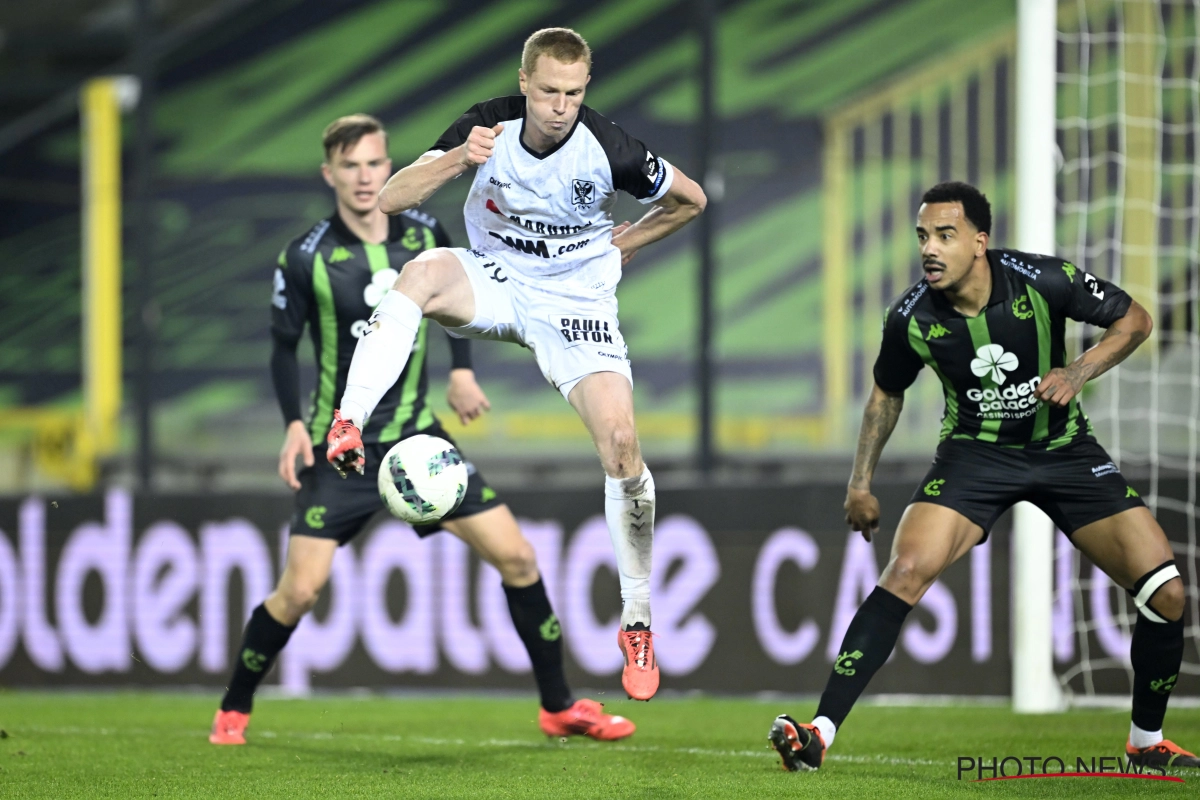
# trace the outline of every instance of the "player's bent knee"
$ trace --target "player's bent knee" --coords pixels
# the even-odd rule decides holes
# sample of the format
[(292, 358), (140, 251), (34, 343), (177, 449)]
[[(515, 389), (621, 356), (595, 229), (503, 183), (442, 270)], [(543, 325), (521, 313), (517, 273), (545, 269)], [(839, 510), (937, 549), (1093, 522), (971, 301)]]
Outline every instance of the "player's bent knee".
[(519, 545), (515, 546), (497, 559), (496, 568), (501, 574), (502, 580), (506, 585), (515, 586), (523, 586), (528, 585), (536, 581), (538, 576), (538, 569), (535, 550), (531, 544), (522, 537)]
[(936, 578), (936, 574), (930, 575), (914, 558), (901, 555), (893, 558), (884, 571), (879, 585), (901, 599), (913, 605), (917, 603)]
[(631, 427), (621, 425), (613, 429), (608, 436), (606, 452), (602, 453), (605, 468), (607, 473), (614, 477), (623, 478), (639, 475), (642, 469), (639, 446), (635, 430)]
[(1181, 578), (1176, 577), (1163, 585), (1154, 595), (1149, 604), (1160, 616), (1172, 622), (1181, 618), (1185, 609), (1186, 596), (1184, 587)]

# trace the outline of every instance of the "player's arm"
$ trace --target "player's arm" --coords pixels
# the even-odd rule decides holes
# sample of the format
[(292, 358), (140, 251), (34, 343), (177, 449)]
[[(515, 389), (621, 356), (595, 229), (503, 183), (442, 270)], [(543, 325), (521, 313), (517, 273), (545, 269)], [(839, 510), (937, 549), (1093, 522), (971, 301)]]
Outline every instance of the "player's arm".
[(614, 235), (612, 242), (621, 252), (623, 265), (628, 263), (640, 248), (662, 239), (678, 230), (704, 211), (707, 200), (702, 188), (677, 168), (673, 168), (673, 178), (669, 187), (661, 199), (655, 201), (652, 209), (634, 224), (627, 227)]
[(448, 335), (451, 350), (452, 362), (447, 385), (447, 402), (462, 424), (466, 425), (490, 409), (490, 402), (476, 380), (471, 358), (470, 340), (463, 338), (456, 338)]
[(845, 504), (846, 520), (853, 530), (860, 531), (868, 542), (878, 528), (880, 512), (879, 502), (871, 492), (871, 482), (882, 451), (894, 429), (903, 407), (904, 392), (915, 380), (924, 364), (909, 343), (909, 319), (895, 309), (907, 299), (903, 297), (889, 310), (885, 320), (880, 351), (873, 369), (874, 384), (863, 414), (852, 474), (848, 484)]
[(280, 262), (275, 272), (271, 316), (272, 351), (270, 361), (272, 382), (285, 424), (285, 440), (280, 452), (278, 470), (281, 479), (293, 490), (299, 490), (300, 484), (296, 475), (296, 458), (300, 456), (307, 467), (314, 464), (311, 436), (303, 422), (300, 407), (299, 368), (296, 349), (303, 334), (311, 298), (311, 279), (290, 249), (281, 254)]
[(1153, 328), (1152, 318), (1141, 304), (1131, 300), (1127, 312), (1109, 326), (1099, 342), (1065, 367), (1050, 370), (1035, 389), (1035, 396), (1048, 404), (1061, 407), (1066, 406), (1080, 392), (1087, 381), (1104, 373), (1121, 363), (1149, 337)]
[(903, 406), (903, 391), (898, 394), (888, 393), (875, 384), (866, 405), (861, 423), (853, 469), (848, 486), (845, 504), (846, 520), (852, 530), (861, 531), (868, 542), (878, 527), (880, 509), (878, 501), (871, 492), (871, 480), (883, 449), (895, 427)]
[(1035, 391), (1035, 397), (1049, 405), (1063, 407), (1079, 394), (1086, 382), (1121, 363), (1149, 337), (1154, 325), (1149, 312), (1118, 287), (1068, 263), (1057, 261), (1041, 274), (1046, 283), (1042, 288), (1053, 308), (1067, 317), (1107, 329), (1099, 342), (1065, 367), (1052, 369), (1044, 376)]
[(452, 124), (442, 135), (430, 150), (415, 161), (392, 176), (381, 191), (379, 197), (379, 207), (386, 214), (393, 215), (419, 206), (443, 186), (469, 169), (484, 164), (493, 154), (497, 137), (505, 130), (499, 119), (513, 119), (512, 98), (488, 101), (475, 105)]

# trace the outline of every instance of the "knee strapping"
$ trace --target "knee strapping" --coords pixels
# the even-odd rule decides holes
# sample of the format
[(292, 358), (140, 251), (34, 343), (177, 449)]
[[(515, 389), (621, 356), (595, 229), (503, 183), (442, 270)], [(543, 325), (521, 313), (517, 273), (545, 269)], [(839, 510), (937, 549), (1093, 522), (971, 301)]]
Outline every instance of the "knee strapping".
[(1180, 573), (1174, 561), (1172, 560), (1164, 563), (1146, 573), (1136, 581), (1133, 589), (1129, 591), (1139, 612), (1152, 622), (1165, 624), (1169, 622), (1155, 611), (1149, 604), (1155, 593), (1170, 580), (1180, 577)]

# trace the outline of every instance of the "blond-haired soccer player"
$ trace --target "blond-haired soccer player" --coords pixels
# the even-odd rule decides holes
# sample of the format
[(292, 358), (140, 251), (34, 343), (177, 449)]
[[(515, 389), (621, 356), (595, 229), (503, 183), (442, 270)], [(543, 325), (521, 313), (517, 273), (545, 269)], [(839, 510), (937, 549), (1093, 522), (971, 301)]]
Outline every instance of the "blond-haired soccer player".
[[(484, 101), (470, 108), (416, 161), (393, 176), (380, 194), (380, 208), (392, 215), (417, 207), (444, 185), (473, 167), (477, 170), (463, 211), (472, 249), (440, 248), (422, 254), (405, 271), (372, 316), (370, 332), (359, 343), (338, 415), (329, 434), (328, 459), (344, 468), (363, 468), (359, 432), (405, 364), (423, 318), (436, 319), (454, 335), (514, 342), (532, 350), (542, 374), (577, 411), (595, 442), (605, 473), (605, 516), (616, 554), (623, 604), (618, 640), (626, 661), (621, 682), (632, 699), (648, 700), (660, 683), (650, 633), (650, 577), (655, 492), (652, 476), (642, 459), (635, 428), (630, 363), (618, 323), (615, 291), (623, 266), (639, 248), (670, 235), (702, 212), (707, 199), (698, 185), (615, 124), (583, 104), (591, 66), (590, 48), (577, 32), (563, 27), (535, 31), (525, 43), (518, 77), (521, 94)], [(615, 228), (610, 213), (620, 190), (654, 207), (634, 225)]]
[[(276, 589), (252, 614), (209, 740), (215, 744), (244, 744), (255, 690), (329, 578), (336, 548), (355, 538), (382, 507), (374, 477), (385, 454), (398, 441), (420, 433), (449, 438), (427, 404), (426, 331), (422, 323), (412, 342), (412, 358), (385, 388), (361, 437), (371, 477), (353, 473), (343, 480), (321, 456), (324, 443), (314, 449), (312, 438), (327, 430), (347, 381), (350, 362), (370, 315), (396, 277), (408, 273), (422, 253), (451, 244), (437, 219), (415, 210), (389, 218), (378, 209), (378, 194), (391, 172), (385, 129), (376, 118), (358, 114), (337, 119), (325, 129), (323, 176), (335, 193), (336, 211), (289, 244), (279, 256), (272, 300), (272, 377), (287, 429), (278, 469), (281, 477), (296, 494), (286, 565)], [(444, 528), (460, 538), (500, 572), (514, 626), (529, 654), (541, 701), (539, 725), (548, 736), (586, 735), (604, 741), (632, 735), (635, 726), (625, 718), (604, 714), (595, 700), (573, 700), (563, 672), (561, 628), (551, 608), (531, 544), (525, 539), (508, 509), (470, 463), (467, 493), (458, 508), (439, 523), (416, 528), (424, 537)], [(474, 379), (467, 340), (454, 340), (448, 400), (464, 424), (480, 415), (489, 405)], [(307, 426), (301, 418), (296, 348), (308, 324), (319, 367), (318, 387)], [(297, 456), (307, 465), (297, 475)]]

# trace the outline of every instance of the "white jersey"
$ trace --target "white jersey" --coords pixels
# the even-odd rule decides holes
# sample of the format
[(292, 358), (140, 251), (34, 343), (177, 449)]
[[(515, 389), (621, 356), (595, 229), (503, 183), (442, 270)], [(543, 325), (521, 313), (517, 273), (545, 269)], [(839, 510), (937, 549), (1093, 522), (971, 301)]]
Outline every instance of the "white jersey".
[(492, 127), (501, 122), (505, 126), (488, 161), (478, 168), (464, 208), (464, 217), (471, 247), (479, 252), (503, 254), (503, 262), (521, 281), (558, 294), (587, 298), (611, 296), (621, 276), (621, 253), (611, 244), (613, 223), (610, 214), (619, 189), (648, 204), (665, 196), (673, 180), (673, 168), (612, 122), (583, 105), (573, 128), (561, 142), (543, 153), (532, 152), (524, 145), (525, 99), (522, 95), (492, 99), (473, 106), (441, 136), (429, 153), (437, 155), (464, 144), (474, 126)]

